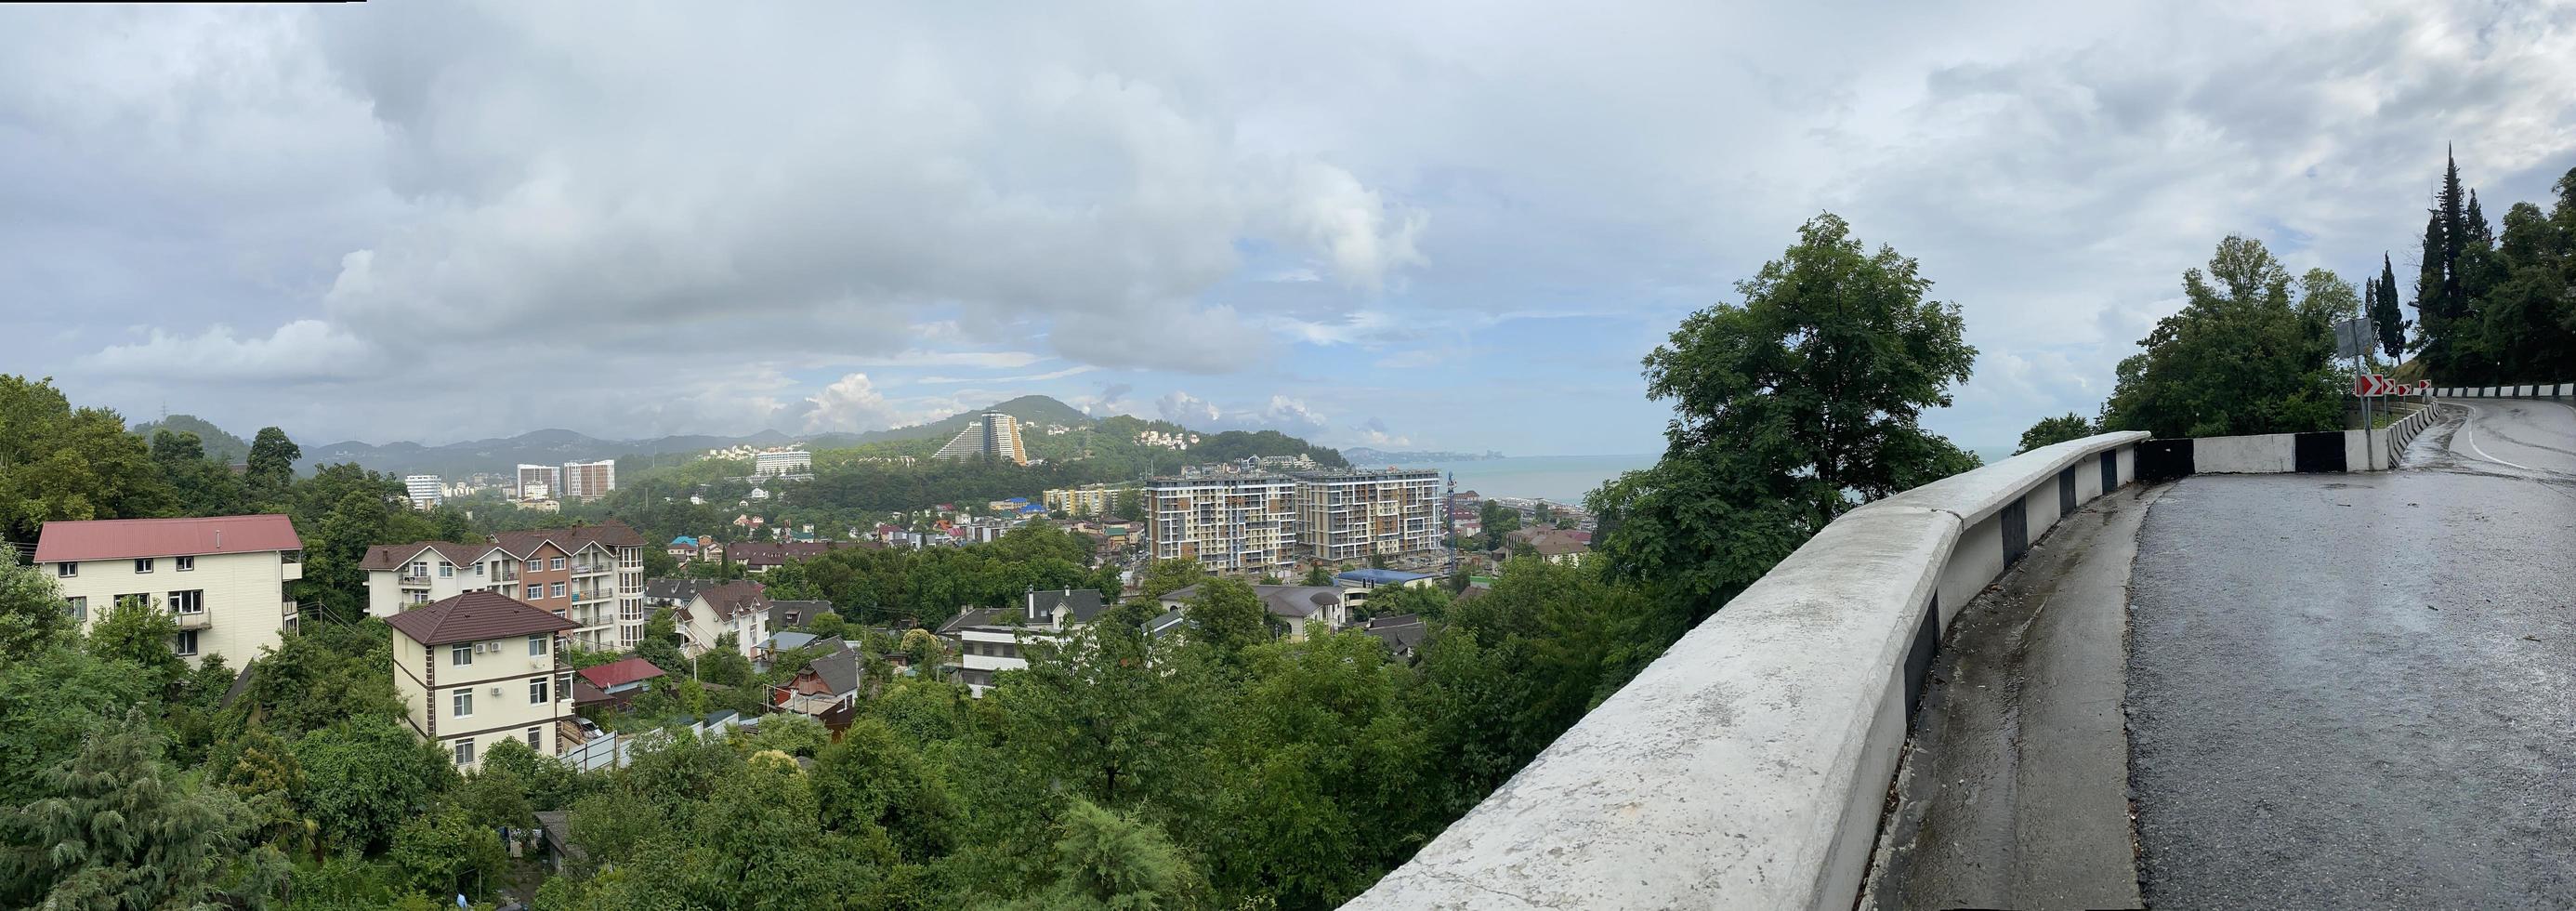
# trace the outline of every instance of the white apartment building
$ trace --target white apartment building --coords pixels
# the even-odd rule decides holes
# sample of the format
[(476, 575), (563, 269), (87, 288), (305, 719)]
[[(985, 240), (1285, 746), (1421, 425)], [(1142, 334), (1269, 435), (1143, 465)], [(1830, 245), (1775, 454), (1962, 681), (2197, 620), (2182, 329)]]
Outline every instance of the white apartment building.
[(1055, 639), (1072, 630), (1090, 623), (1106, 608), (1100, 592), (1090, 589), (1028, 592), (1017, 608), (989, 608), (964, 611), (937, 631), (957, 649), (960, 661), (950, 669), (969, 686), (971, 695), (980, 698), (1000, 671), (1027, 668), (1022, 646), (1034, 639)]
[(527, 464), (523, 463), (516, 466), (514, 489), (519, 499), (526, 500), (546, 499), (557, 495), (562, 489), (562, 472), (560, 466)]
[(714, 648), (724, 634), (730, 633), (736, 636), (736, 650), (746, 658), (751, 657), (757, 646), (769, 638), (768, 622), (772, 605), (761, 584), (748, 581), (735, 581), (700, 589), (691, 594), (688, 601), (674, 611), (675, 627), (683, 638), (682, 650), (686, 655), (699, 656)]
[(446, 494), (446, 487), (438, 475), (416, 474), (403, 477), (407, 495), (411, 506), (416, 509), (429, 509), (442, 503)]
[(988, 456), (1024, 465), (1029, 462), (1017, 418), (995, 410), (983, 413), (934, 454), (934, 458), (974, 458)]
[(219, 654), (236, 669), (281, 643), (281, 631), (294, 629), (299, 619), (297, 603), (290, 598), (285, 586), (302, 578), (302, 544), (287, 516), (270, 514), (202, 518), (57, 521), (42, 525), (33, 562), (54, 578), (76, 623), (84, 630), (113, 604), (156, 606), (175, 615), (178, 629), (171, 643), (173, 651), (194, 665)]
[(428, 542), (370, 547), (359, 567), (368, 574), (369, 614), (384, 618), (459, 594), (480, 591), (502, 594), (576, 623), (571, 638), (592, 649), (631, 648), (640, 638), (645, 619), (642, 553), (646, 541), (625, 524), (613, 520), (597, 525), (500, 533), (488, 545)]
[(753, 475), (761, 477), (811, 474), (811, 452), (801, 449), (763, 450), (753, 455)]
[(596, 499), (614, 490), (616, 485), (614, 460), (599, 460), (587, 462), (567, 462), (562, 465), (560, 474), (561, 486), (557, 488), (559, 497), (569, 499)]
[(405, 719), (417, 735), (441, 747), (461, 771), (475, 770), (491, 745), (503, 739), (521, 739), (541, 755), (558, 755), (564, 745), (557, 740), (557, 721), (572, 714), (571, 671), (561, 663), (559, 634), (572, 628), (571, 621), (496, 593), (477, 590), (392, 616), (393, 682), (407, 710)]
[(1298, 556), (1297, 480), (1279, 475), (1239, 474), (1153, 479), (1143, 487), (1147, 508), (1147, 535), (1154, 558), (1196, 560), (1213, 572), (1250, 576), (1292, 573)]
[(1429, 470), (1344, 470), (1297, 475), (1298, 542), (1309, 555), (1322, 560), (1339, 562), (1438, 550), (1440, 545), (1444, 502), (1441, 473)]

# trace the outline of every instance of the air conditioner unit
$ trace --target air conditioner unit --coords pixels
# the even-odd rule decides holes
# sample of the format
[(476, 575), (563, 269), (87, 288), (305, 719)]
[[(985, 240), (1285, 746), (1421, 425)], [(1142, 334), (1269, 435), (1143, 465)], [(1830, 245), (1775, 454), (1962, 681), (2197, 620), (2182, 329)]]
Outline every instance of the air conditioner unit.
[(504, 692), (503, 687), (497, 686), (493, 686), (489, 688), (489, 694), (493, 697), (501, 697)]

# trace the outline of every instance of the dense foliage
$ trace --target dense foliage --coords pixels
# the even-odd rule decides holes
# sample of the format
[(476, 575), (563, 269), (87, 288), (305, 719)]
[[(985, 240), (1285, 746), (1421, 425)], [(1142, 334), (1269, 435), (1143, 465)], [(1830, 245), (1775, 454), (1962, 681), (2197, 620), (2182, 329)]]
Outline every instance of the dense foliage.
[(2119, 363), (2115, 389), (2103, 409), (2101, 427), (2111, 430), (2146, 430), (2160, 437), (2214, 436), (2332, 430), (2342, 426), (2344, 393), (2341, 376), (2329, 363), (2334, 352), (2333, 321), (2349, 314), (2352, 287), (2324, 270), (2312, 270), (2301, 283), (2305, 293), (2294, 303), (2292, 278), (2259, 241), (2232, 235), (2221, 241), (2205, 272), (2196, 268), (2184, 272), (2185, 307), (2162, 320), (2141, 344), (2146, 350)]
[(2515, 203), (2502, 218), (2501, 235), (2482, 210), (2474, 189), (2464, 188), (2456, 162), (2448, 159), (2427, 220), (2413, 295), (2418, 314), (2415, 350), (2435, 382), (2445, 385), (2550, 382), (2576, 375), (2576, 168), (2560, 178), (2554, 186), (2557, 197), (2548, 211), (2530, 202)]

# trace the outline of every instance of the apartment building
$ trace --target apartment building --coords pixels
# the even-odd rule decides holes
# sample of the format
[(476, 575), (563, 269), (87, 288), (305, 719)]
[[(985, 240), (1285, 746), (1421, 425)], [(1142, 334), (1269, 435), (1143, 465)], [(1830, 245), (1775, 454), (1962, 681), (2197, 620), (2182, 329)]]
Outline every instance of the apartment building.
[(557, 721), (572, 713), (571, 670), (561, 663), (561, 634), (574, 628), (572, 621), (493, 592), (476, 590), (391, 616), (394, 688), (406, 707), (406, 721), (417, 735), (441, 747), (461, 771), (475, 770), (489, 746), (503, 739), (521, 739), (541, 755), (558, 755), (563, 745), (557, 739)]
[(614, 460), (597, 460), (586, 462), (568, 462), (561, 465), (559, 497), (565, 499), (597, 499), (614, 490), (616, 485)]
[(287, 516), (270, 514), (202, 518), (57, 521), (43, 524), (33, 559), (39, 569), (53, 576), (72, 616), (83, 631), (111, 605), (134, 604), (159, 607), (175, 615), (178, 629), (170, 644), (174, 652), (194, 665), (218, 654), (238, 668), (281, 642), (281, 632), (295, 629), (300, 614), (286, 587), (302, 578), (302, 544)]
[(623, 522), (611, 521), (599, 525), (500, 533), (487, 544), (429, 542), (371, 547), (360, 563), (368, 578), (370, 614), (388, 618), (455, 595), (479, 591), (502, 594), (575, 623), (570, 638), (591, 649), (631, 648), (640, 638), (644, 621), (643, 538)]
[(1107, 606), (1100, 592), (1090, 589), (1034, 591), (1025, 594), (1021, 606), (967, 610), (940, 627), (937, 634), (948, 640), (959, 656), (958, 663), (948, 668), (970, 687), (970, 694), (979, 698), (991, 686), (995, 673), (1028, 666), (1022, 647), (1033, 639), (1058, 639), (1068, 632), (1092, 622)]
[(524, 500), (548, 499), (557, 496), (562, 489), (562, 472), (560, 466), (527, 464), (523, 463), (516, 466), (514, 489), (518, 498)]
[(769, 621), (772, 605), (761, 584), (748, 581), (734, 581), (699, 589), (674, 611), (675, 628), (683, 636), (682, 651), (691, 656), (701, 655), (714, 648), (723, 634), (732, 633), (736, 638), (736, 650), (746, 658), (751, 657), (756, 647), (769, 638)]
[(1013, 416), (997, 411), (989, 411), (982, 414), (934, 454), (934, 458), (975, 458), (989, 456), (1025, 465), (1028, 461), (1019, 423)]
[(416, 509), (430, 509), (442, 503), (446, 494), (446, 486), (438, 475), (416, 474), (405, 476), (403, 480), (406, 488), (406, 494), (411, 506)]
[(1308, 555), (1324, 561), (1339, 562), (1438, 550), (1444, 519), (1441, 473), (1429, 470), (1344, 470), (1297, 474), (1298, 541)]
[(1281, 475), (1238, 474), (1152, 478), (1143, 488), (1147, 509), (1147, 535), (1154, 558), (1196, 560), (1212, 572), (1246, 576), (1292, 573), (1299, 553), (1297, 521), (1297, 480)]
[(753, 455), (753, 476), (767, 477), (811, 475), (811, 453), (803, 449), (779, 449), (762, 451)]
[(1116, 505), (1119, 494), (1133, 489), (1131, 485), (1115, 484), (1097, 484), (1074, 488), (1043, 490), (1041, 502), (1048, 512), (1060, 515), (1087, 516), (1109, 515)]

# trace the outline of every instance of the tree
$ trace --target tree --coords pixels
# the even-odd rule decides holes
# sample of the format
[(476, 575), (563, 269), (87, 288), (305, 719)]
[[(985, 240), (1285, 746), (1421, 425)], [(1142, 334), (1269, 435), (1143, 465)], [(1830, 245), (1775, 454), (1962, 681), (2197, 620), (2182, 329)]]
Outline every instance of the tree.
[(253, 850), (249, 836), (256, 822), (237, 799), (220, 788), (188, 787), (164, 766), (161, 735), (144, 711), (134, 709), (118, 724), (91, 734), (75, 759), (39, 771), (51, 796), (23, 806), (0, 809), (0, 841), (10, 849), (0, 859), (0, 902), (13, 907), (133, 909), (224, 907), (265, 900), (284, 877), (284, 863), (273, 850)]
[(92, 611), (101, 611), (90, 626), (84, 647), (86, 651), (104, 660), (122, 662), (136, 669), (155, 691), (159, 693), (187, 669), (187, 663), (173, 652), (171, 643), (178, 631), (175, 617), (160, 607), (157, 601), (146, 596), (124, 596), (104, 608), (93, 606)]
[(302, 457), (302, 450), (278, 427), (270, 426), (257, 431), (248, 455), (245, 476), (253, 491), (264, 499), (282, 497), (294, 479), (294, 463)]
[(2220, 242), (2207, 271), (2188, 269), (2183, 279), (2188, 300), (2182, 311), (2161, 320), (2142, 344), (2146, 351), (2123, 360), (2117, 367), (2117, 382), (2100, 423), (2105, 430), (2146, 430), (2160, 437), (2220, 436), (2329, 430), (2342, 426), (2344, 393), (2330, 363), (2334, 348), (2330, 327), (2317, 312), (2305, 312), (2290, 305), (2290, 278), (2260, 242), (2233, 235)]
[(824, 611), (813, 617), (806, 625), (808, 630), (819, 637), (836, 638), (844, 636), (847, 632), (847, 623), (838, 612)]
[(1323, 587), (1333, 585), (1333, 574), (1325, 564), (1318, 562), (1310, 566), (1303, 580), (1304, 585), (1312, 587)]
[(1445, 616), (1456, 594), (1443, 587), (1431, 586), (1398, 586), (1394, 587), (1380, 587), (1371, 591), (1364, 604), (1370, 616), (1383, 617), (1412, 614), (1435, 619)]
[(1192, 640), (1211, 649), (1224, 660), (1231, 661), (1244, 648), (1269, 639), (1268, 613), (1254, 588), (1238, 580), (1219, 578), (1200, 583), (1186, 605), (1187, 616), (1193, 623)]
[(1149, 563), (1140, 574), (1138, 583), (1140, 596), (1147, 600), (1157, 600), (1170, 592), (1196, 584), (1207, 576), (1204, 569), (1196, 560), (1180, 559), (1156, 559)]
[(2369, 313), (2382, 349), (2391, 360), (2401, 357), (2405, 349), (2405, 333), (2408, 323), (2403, 317), (2396, 289), (2393, 266), (2387, 254), (2383, 252), (2383, 270), (2379, 277), (2371, 282), (2371, 294), (2368, 301)]
[(61, 644), (23, 657), (0, 662), (0, 768), (17, 772), (0, 776), (0, 807), (12, 806), (44, 795), (38, 773), (71, 758), (93, 733), (113, 725), (130, 708), (158, 696), (161, 685), (127, 663), (100, 658), (90, 653)]
[(387, 856), (415, 889), (439, 895), (478, 894), (501, 877), (508, 862), (496, 830), (477, 824), (463, 808), (451, 807), (444, 811), (406, 819), (395, 833)]
[(144, 441), (126, 432), (123, 420), (114, 411), (94, 408), (73, 409), (49, 377), (32, 382), (19, 375), (0, 375), (0, 541), (34, 542), (45, 521), (150, 517), (164, 514), (171, 502), (171, 491), (149, 455)]
[(418, 739), (401, 723), (380, 719), (344, 721), (302, 736), (293, 747), (294, 756), (305, 772), (307, 785), (301, 810), (318, 824), (321, 835), (329, 845), (371, 852), (388, 845), (399, 824), (428, 810), (431, 796), (449, 789), (458, 778), (447, 757), (436, 747)]
[(684, 675), (690, 672), (690, 663), (681, 648), (681, 638), (676, 629), (676, 620), (670, 608), (658, 608), (647, 621), (634, 651), (636, 656), (644, 658), (669, 674)]
[(1054, 849), (1054, 881), (1046, 890), (1005, 907), (1051, 911), (1063, 909), (1109, 909), (1136, 911), (1192, 907), (1203, 879), (1156, 825), (1105, 809), (1083, 798), (1074, 798), (1060, 818)]
[(2093, 422), (2077, 414), (2070, 412), (2062, 416), (2041, 419), (2021, 435), (2017, 454), (2061, 442), (2080, 439), (2094, 434)]
[(956, 812), (944, 787), (926, 763), (881, 720), (864, 717), (856, 719), (840, 740), (822, 748), (815, 758), (812, 780), (822, 823), (827, 829), (868, 838), (888, 838), (906, 860), (923, 863), (948, 852), (953, 845)]
[(0, 663), (22, 661), (57, 644), (72, 633), (73, 625), (65, 601), (53, 579), (34, 566), (18, 563), (18, 550), (12, 545), (0, 544)]
[(1923, 409), (1950, 404), (1950, 385), (1967, 380), (1977, 352), (1962, 340), (1963, 321), (1957, 304), (1932, 301), (1916, 262), (1885, 246), (1868, 253), (1843, 220), (1828, 213), (1807, 222), (1786, 254), (1736, 286), (1744, 301), (1694, 312), (1644, 362), (1650, 397), (1675, 403), (1665, 453), (1656, 466), (1616, 478), (1589, 499), (1602, 527), (1594, 547), (1621, 580), (1650, 581), (1665, 589), (1690, 623), (1716, 609), (1831, 520), (1863, 500), (1880, 498), (1975, 466), (1976, 458), (1918, 424)]
[(696, 667), (699, 680), (730, 687), (742, 686), (752, 677), (752, 670), (749, 660), (740, 651), (739, 634), (727, 631), (719, 635), (714, 645), (699, 657)]

